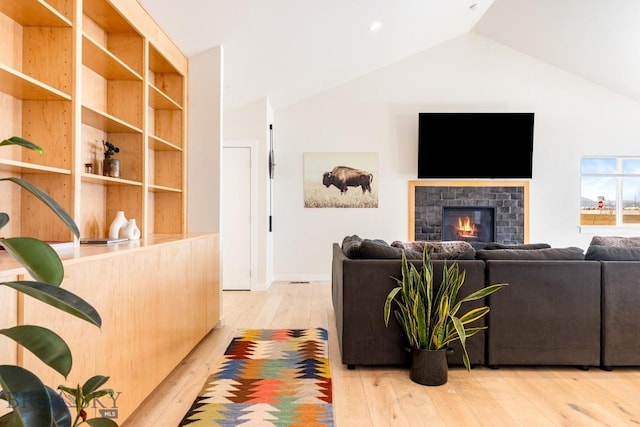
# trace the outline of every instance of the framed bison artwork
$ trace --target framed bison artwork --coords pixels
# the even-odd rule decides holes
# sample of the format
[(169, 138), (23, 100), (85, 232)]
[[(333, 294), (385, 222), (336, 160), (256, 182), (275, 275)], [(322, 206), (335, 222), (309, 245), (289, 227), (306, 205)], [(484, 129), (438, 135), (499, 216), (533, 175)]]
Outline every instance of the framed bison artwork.
[(303, 173), (304, 177), (304, 208), (378, 208), (378, 153), (357, 152), (351, 153), (334, 152), (330, 153), (303, 153), (304, 161)]

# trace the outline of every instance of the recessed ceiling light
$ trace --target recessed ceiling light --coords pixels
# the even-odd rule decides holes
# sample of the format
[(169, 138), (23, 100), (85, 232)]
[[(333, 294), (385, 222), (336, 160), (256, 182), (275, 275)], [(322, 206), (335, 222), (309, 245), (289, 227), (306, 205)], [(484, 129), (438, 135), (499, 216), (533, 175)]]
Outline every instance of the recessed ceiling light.
[(368, 27), (369, 31), (374, 32), (378, 30), (379, 30), (382, 25), (382, 23), (380, 22), (374, 22)]

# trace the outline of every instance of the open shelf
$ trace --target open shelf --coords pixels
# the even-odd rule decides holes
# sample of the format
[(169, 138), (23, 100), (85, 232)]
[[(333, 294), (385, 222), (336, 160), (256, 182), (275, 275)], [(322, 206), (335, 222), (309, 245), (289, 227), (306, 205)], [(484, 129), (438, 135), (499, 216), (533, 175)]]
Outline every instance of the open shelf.
[(83, 13), (107, 33), (137, 33), (136, 28), (131, 25), (124, 17), (121, 13), (112, 6), (111, 2), (104, 0), (83, 0), (82, 3)]
[(181, 193), (182, 191), (181, 189), (177, 188), (173, 188), (160, 185), (148, 185), (149, 191), (156, 192), (166, 192)]
[(136, 133), (143, 133), (141, 129), (113, 116), (105, 112), (99, 111), (91, 107), (83, 106), (82, 109), (82, 122), (88, 125), (106, 132), (123, 133), (133, 132)]
[(49, 174), (53, 173), (55, 174), (70, 175), (71, 173), (70, 169), (65, 169), (43, 165), (40, 165), (31, 163), (0, 158), (0, 171), (16, 173), (38, 173)]
[(57, 101), (64, 100), (71, 100), (71, 96), (44, 83), (37, 80), (18, 71), (12, 69), (3, 64), (0, 64), (0, 91), (18, 99), (27, 100)]
[(115, 178), (106, 176), (89, 173), (82, 173), (81, 176), (83, 182), (92, 183), (98, 183), (106, 185), (127, 186), (140, 186), (144, 185), (141, 182), (119, 178)]
[(35, 27), (72, 27), (72, 22), (46, 2), (41, 0), (2, 0), (0, 3), (0, 12), (11, 17), (22, 26)]
[(149, 143), (149, 148), (153, 150), (160, 151), (183, 151), (182, 148), (175, 145), (163, 139), (153, 135), (149, 135), (148, 139)]
[(149, 103), (151, 107), (155, 109), (168, 110), (182, 110), (182, 107), (171, 98), (159, 89), (153, 85), (149, 83)]
[(83, 35), (83, 43), (82, 47), (83, 53), (83, 64), (85, 65), (108, 80), (142, 80), (142, 77), (135, 71), (112, 53), (99, 44), (88, 35)]

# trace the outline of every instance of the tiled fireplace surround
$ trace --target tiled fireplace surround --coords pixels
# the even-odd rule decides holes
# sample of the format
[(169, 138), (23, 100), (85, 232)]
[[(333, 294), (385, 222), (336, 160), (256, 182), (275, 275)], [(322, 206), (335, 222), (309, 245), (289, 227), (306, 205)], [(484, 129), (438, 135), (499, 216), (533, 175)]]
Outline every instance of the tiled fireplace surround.
[(529, 181), (506, 181), (502, 180), (472, 181), (421, 181), (409, 181), (409, 240), (427, 240), (436, 241), (442, 239), (442, 215), (444, 206), (471, 207), (493, 207), (495, 211), (495, 241), (504, 244), (519, 244), (528, 242)]

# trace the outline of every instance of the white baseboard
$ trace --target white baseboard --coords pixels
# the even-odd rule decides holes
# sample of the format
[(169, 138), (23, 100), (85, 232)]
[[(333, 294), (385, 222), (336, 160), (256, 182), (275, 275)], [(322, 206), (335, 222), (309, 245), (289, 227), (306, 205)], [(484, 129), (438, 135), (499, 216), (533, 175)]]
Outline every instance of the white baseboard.
[(295, 283), (302, 282), (302, 283), (309, 282), (326, 282), (331, 281), (331, 275), (283, 275), (281, 276), (277, 276), (274, 278), (274, 282), (297, 282)]

